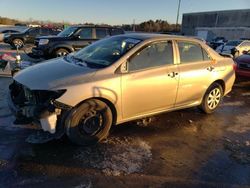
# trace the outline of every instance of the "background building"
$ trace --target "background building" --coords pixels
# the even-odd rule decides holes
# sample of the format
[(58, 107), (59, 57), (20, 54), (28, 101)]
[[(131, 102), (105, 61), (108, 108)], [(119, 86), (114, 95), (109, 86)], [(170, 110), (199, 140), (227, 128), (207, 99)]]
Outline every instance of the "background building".
[(237, 10), (217, 11), (209, 12), (189, 13), (183, 14), (182, 25), (182, 34), (187, 35), (193, 36), (195, 35), (203, 38), (209, 41), (210, 40), (216, 37), (224, 37), (229, 40), (243, 38), (250, 38), (250, 9), (245, 9), (241, 10)]

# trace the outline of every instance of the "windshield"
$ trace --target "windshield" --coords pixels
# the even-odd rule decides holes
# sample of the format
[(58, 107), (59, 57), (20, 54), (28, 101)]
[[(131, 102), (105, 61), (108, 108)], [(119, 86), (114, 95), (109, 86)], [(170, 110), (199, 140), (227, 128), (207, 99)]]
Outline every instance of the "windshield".
[(75, 34), (75, 31), (79, 28), (77, 27), (69, 27), (63, 30), (63, 31), (58, 34), (58, 36), (63, 37), (68, 37), (72, 35), (74, 32)]
[(31, 29), (29, 28), (27, 28), (23, 30), (22, 33), (25, 33), (29, 30)]
[(141, 42), (141, 40), (128, 37), (124, 36), (117, 36), (101, 40), (89, 46), (84, 48), (75, 54), (71, 56), (74, 59), (78, 61), (78, 63), (80, 62), (87, 65), (87, 66), (106, 67), (114, 63), (130, 50), (136, 45)]
[(234, 41), (230, 41), (226, 43), (226, 46), (237, 46), (243, 41), (236, 40)]

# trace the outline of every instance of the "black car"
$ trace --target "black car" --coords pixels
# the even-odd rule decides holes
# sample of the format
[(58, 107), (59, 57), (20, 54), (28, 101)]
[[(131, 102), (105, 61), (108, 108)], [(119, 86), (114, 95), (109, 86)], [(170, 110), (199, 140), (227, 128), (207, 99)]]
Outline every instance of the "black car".
[(76, 26), (71, 26), (67, 28), (60, 33), (56, 36), (50, 36), (40, 37), (35, 40), (35, 43), (36, 47), (32, 49), (32, 53), (33, 57), (46, 58), (50, 58), (62, 56), (67, 55), (67, 54), (78, 50), (98, 40), (106, 37), (115, 35), (124, 34), (124, 30), (120, 28), (116, 27), (98, 26), (93, 26), (80, 25)]
[(35, 27), (32, 28), (28, 28), (23, 31), (24, 32), (18, 33), (6, 34), (4, 37), (4, 42), (9, 44), (14, 48), (21, 48), (27, 43), (31, 43), (33, 44), (36, 37), (40, 36), (55, 35), (56, 35), (60, 32), (56, 30), (51, 28)]
[(218, 47), (225, 44), (225, 42), (226, 42), (228, 41), (224, 38), (226, 37), (218, 37), (214, 38), (210, 43), (209, 46), (215, 50), (218, 48), (216, 47)]

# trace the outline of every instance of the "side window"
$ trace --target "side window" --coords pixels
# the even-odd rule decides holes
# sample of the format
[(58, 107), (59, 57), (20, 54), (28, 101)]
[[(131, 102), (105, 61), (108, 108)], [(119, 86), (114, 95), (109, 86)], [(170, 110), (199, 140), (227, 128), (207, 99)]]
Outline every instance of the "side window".
[(105, 38), (105, 37), (109, 35), (108, 30), (105, 28), (96, 28), (96, 38), (99, 39)]
[(199, 44), (197, 44), (189, 42), (178, 42), (178, 46), (180, 55), (180, 59), (181, 63), (189, 63), (203, 61), (207, 58), (209, 59), (208, 54), (206, 54), (204, 50), (203, 50)]
[(117, 35), (124, 34), (124, 31), (121, 29), (117, 28), (113, 28), (112, 27), (111, 32), (112, 37), (113, 35)]
[(81, 31), (79, 33), (80, 39), (92, 39), (92, 28), (85, 28), (81, 29)]
[(41, 34), (40, 33), (40, 28), (33, 28), (29, 30), (29, 35), (34, 36)]
[(166, 42), (161, 42), (152, 44), (147, 46), (140, 51), (135, 54), (129, 61), (128, 68), (129, 66), (129, 71), (134, 71), (141, 70), (153, 67), (163, 66), (169, 64), (173, 64), (173, 51), (172, 42), (170, 41)]
[(47, 28), (41, 28), (41, 34), (44, 35), (49, 35), (49, 29)]

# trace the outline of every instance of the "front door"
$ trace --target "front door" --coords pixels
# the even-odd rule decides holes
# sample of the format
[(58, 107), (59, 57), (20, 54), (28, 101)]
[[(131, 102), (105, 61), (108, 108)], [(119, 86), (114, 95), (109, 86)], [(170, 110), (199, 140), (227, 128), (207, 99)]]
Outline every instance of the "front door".
[(131, 57), (128, 61), (128, 68), (129, 74), (122, 74), (122, 102), (123, 118), (131, 118), (142, 115), (152, 113), (170, 108), (174, 106), (176, 98), (178, 82), (179, 78), (178, 72), (177, 65), (174, 65), (174, 56), (172, 42), (170, 41), (163, 41), (151, 44), (144, 47)]
[(75, 50), (79, 50), (89, 45), (95, 40), (94, 37), (93, 28), (91, 28), (85, 27), (87, 28), (83, 28), (79, 30), (76, 34), (77, 37), (73, 38), (73, 42), (72, 44)]
[(35, 38), (41, 36), (41, 29), (39, 28), (32, 28), (28, 31), (27, 35), (28, 33), (26, 40), (27, 38), (26, 42), (29, 43), (34, 43)]

